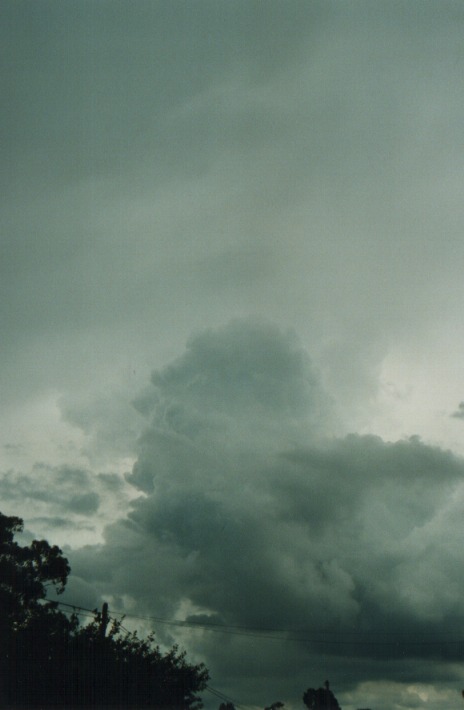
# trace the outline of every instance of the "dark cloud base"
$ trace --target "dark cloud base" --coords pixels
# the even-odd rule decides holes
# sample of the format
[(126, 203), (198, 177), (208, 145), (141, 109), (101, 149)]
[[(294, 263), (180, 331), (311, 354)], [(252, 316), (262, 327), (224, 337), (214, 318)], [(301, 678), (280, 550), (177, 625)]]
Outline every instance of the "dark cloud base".
[(73, 572), (121, 607), (132, 598), (138, 614), (170, 619), (181, 618), (255, 630), (243, 633), (180, 630), (157, 625), (161, 640), (179, 638), (195, 656), (206, 660), (215, 678), (248, 702), (269, 702), (265, 689), (289, 698), (330, 674), (347, 694), (360, 682), (455, 682), (460, 677), (457, 665), (463, 662), (464, 608), (461, 590), (464, 461), (451, 453), (423, 443), (416, 437), (392, 443), (373, 436), (330, 437), (323, 433), (330, 428), (331, 401), (325, 396), (308, 358), (294, 336), (260, 321), (235, 321), (221, 329), (202, 332), (191, 338), (183, 356), (152, 376), (152, 388), (141, 399), (147, 426), (138, 443), (138, 459), (128, 480), (143, 493), (132, 504), (128, 516), (107, 528), (105, 545), (73, 552)]

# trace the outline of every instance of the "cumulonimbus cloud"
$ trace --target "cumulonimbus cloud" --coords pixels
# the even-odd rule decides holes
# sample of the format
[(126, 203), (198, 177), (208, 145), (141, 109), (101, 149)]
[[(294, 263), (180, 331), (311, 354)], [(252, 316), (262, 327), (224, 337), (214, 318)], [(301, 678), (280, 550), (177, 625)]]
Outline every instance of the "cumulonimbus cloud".
[[(133, 502), (128, 517), (107, 529), (107, 544), (96, 553), (77, 556), (81, 576), (94, 574), (102, 587), (137, 600), (140, 609), (172, 618), (183, 608), (196, 609), (220, 623), (295, 631), (301, 635), (300, 651), (304, 658), (336, 658), (341, 666), (368, 657), (372, 675), (382, 674), (382, 665), (398, 658), (460, 660), (459, 646), (420, 645), (419, 640), (458, 631), (464, 624), (460, 569), (464, 561), (460, 535), (464, 496), (464, 462), (450, 453), (422, 443), (417, 437), (390, 443), (377, 437), (352, 435), (340, 439), (322, 435), (330, 422), (330, 404), (307, 357), (294, 336), (263, 322), (235, 321), (225, 327), (194, 335), (181, 358), (153, 374), (151, 388), (138, 403), (149, 423), (138, 444), (138, 459), (128, 480), (144, 494)], [(234, 650), (227, 662), (215, 639), (201, 642), (206, 659), (218, 667), (242, 663)], [(263, 654), (272, 666), (276, 649)]]

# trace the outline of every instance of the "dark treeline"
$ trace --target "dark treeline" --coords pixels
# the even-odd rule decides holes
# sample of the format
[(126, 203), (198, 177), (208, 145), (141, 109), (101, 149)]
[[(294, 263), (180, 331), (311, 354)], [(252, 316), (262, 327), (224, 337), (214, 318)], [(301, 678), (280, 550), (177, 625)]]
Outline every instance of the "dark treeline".
[(175, 647), (163, 654), (151, 636), (142, 640), (135, 633), (123, 632), (120, 622), (112, 621), (107, 630), (105, 621), (98, 612), (88, 625), (82, 626), (74, 613), (70, 618), (59, 610), (57, 603), (46, 600), (46, 590), (53, 587), (58, 594), (64, 590), (70, 569), (58, 546), (51, 546), (45, 541), (33, 541), (30, 546), (20, 546), (14, 539), (15, 534), (22, 530), (23, 524), (20, 518), (0, 514), (0, 706), (11, 708), (145, 708), (181, 710), (196, 710), (203, 706), (198, 693), (205, 689), (209, 673), (203, 664), (195, 665), (188, 662), (184, 654)]
[[(47, 589), (53, 588), (58, 595), (64, 591), (70, 570), (69, 564), (59, 547), (35, 540), (28, 546), (20, 546), (14, 538), (23, 528), (23, 521), (16, 516), (9, 517), (0, 513), (0, 706), (14, 710), (64, 708), (69, 710), (91, 708), (174, 710), (200, 710), (203, 706), (199, 693), (207, 688), (208, 672), (204, 664), (192, 665), (176, 645), (164, 654), (155, 643), (153, 634), (144, 639), (123, 629), (120, 621), (108, 620), (104, 611), (95, 613), (87, 625), (80, 624), (77, 614), (67, 615), (59, 610), (59, 603), (46, 600)], [(306, 690), (302, 699), (308, 710), (342, 710), (326, 681), (324, 688)], [(285, 705), (278, 700), (264, 710), (280, 710)], [(220, 710), (236, 710), (230, 702), (220, 704)]]
[[(312, 688), (308, 688), (305, 692), (302, 699), (304, 704), (308, 710), (341, 710), (341, 709), (335, 696), (329, 687), (329, 682), (326, 680), (324, 686), (317, 689)], [(263, 710), (285, 710), (285, 704), (279, 700), (266, 707)], [(232, 702), (226, 702), (219, 705), (219, 710), (237, 710)]]

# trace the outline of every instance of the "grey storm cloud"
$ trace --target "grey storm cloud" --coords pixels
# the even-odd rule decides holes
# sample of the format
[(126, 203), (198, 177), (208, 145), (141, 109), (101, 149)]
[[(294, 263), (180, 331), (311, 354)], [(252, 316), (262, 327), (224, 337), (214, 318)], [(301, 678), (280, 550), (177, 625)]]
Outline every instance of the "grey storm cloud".
[(92, 488), (92, 481), (89, 473), (83, 470), (65, 466), (59, 467), (53, 467), (43, 464), (36, 464), (30, 475), (18, 472), (10, 471), (3, 474), (0, 480), (0, 491), (2, 499), (21, 501), (25, 499), (40, 501), (54, 506), (58, 505), (62, 510), (88, 515), (95, 513), (98, 509), (100, 501), (99, 495), (95, 492), (87, 489)]
[(92, 464), (97, 464), (102, 461), (107, 462), (109, 458), (117, 459), (134, 453), (134, 445), (144, 422), (138, 411), (131, 405), (131, 394), (123, 390), (118, 390), (98, 392), (81, 392), (69, 394), (60, 398), (58, 405), (62, 419), (85, 434), (85, 442), (81, 451)]
[(59, 534), (58, 529), (94, 530), (93, 516), (98, 515), (102, 497), (109, 490), (106, 481), (84, 469), (68, 466), (53, 466), (42, 463), (36, 463), (29, 472), (10, 470), (2, 473), (0, 477), (0, 498), (2, 502), (2, 512), (5, 512), (5, 507), (12, 511), (30, 511), (27, 516), (28, 526), (31, 535), (42, 536), (51, 528), (54, 536)]
[(464, 419), (464, 402), (460, 402), (458, 408), (452, 415), (453, 418), (462, 419)]
[[(91, 387), (109, 374), (108, 362), (143, 361), (140, 353), (156, 349), (157, 362), (167, 361), (160, 342), (179, 348), (190, 330), (248, 313), (260, 313), (316, 339), (332, 382), (360, 385), (392, 339), (410, 337), (413, 324), (425, 327), (431, 314), (453, 314), (463, 286), (458, 266), (462, 252), (458, 151), (462, 121), (460, 9), (453, 3), (395, 3), (290, 2), (138, 2), (133, 12), (124, 3), (44, 2), (4, 2), (0, 29), (7, 72), (4, 83), (3, 120), (8, 138), (3, 143), (5, 174), (1, 214), (2, 241), (0, 323), (5, 343), (3, 385), (9, 396), (50, 386), (66, 389), (73, 377)], [(21, 381), (18, 371), (35, 374)]]
[[(432, 710), (456, 705), (439, 685), (459, 679), (459, 646), (427, 643), (460, 634), (463, 618), (460, 589), (463, 461), (440, 445), (461, 452), (462, 405), (450, 417), (462, 386), (463, 218), (461, 145), (464, 110), (463, 3), (453, 0), (195, 0), (79, 0), (4, 0), (0, 5), (2, 168), (0, 207), (1, 468), (0, 495), (4, 512), (24, 516), (29, 531), (72, 546), (71, 599), (93, 609), (101, 594), (117, 606), (170, 619), (191, 616), (239, 626), (299, 630), (299, 642), (176, 630), (190, 652), (206, 660), (226, 690), (260, 706), (337, 675), (344, 689), (343, 706), (391, 710), (395, 703)], [(407, 695), (417, 680), (429, 684), (430, 701)], [(166, 643), (176, 637), (168, 625), (156, 632)], [(365, 702), (352, 684), (364, 678)]]
[[(214, 633), (188, 641), (220, 677), (243, 673), (246, 663), (258, 689), (269, 682), (269, 668), (273, 669), (272, 687), (291, 694), (303, 680), (308, 664), (324, 674), (324, 667), (345, 676), (364, 662), (364, 678), (380, 681), (388, 669), (390, 679), (426, 680), (430, 662), (461, 661), (458, 645), (420, 645), (424, 638), (449, 636), (464, 631), (464, 606), (461, 593), (462, 540), (464, 500), (464, 460), (414, 438), (390, 443), (377, 437), (352, 435), (342, 438), (324, 436), (316, 416), (325, 400), (318, 378), (295, 336), (262, 322), (247, 320), (194, 335), (182, 356), (152, 375), (152, 395), (147, 390), (141, 399), (149, 423), (138, 444), (139, 457), (128, 480), (145, 494), (134, 501), (128, 516), (108, 528), (103, 548), (74, 553), (73, 570), (122, 602), (124, 595), (137, 600), (138, 610), (172, 619), (187, 602), (200, 619), (257, 629), (280, 629), (296, 638), (284, 662), (277, 643), (233, 638), (224, 646)], [(259, 657), (243, 658), (252, 653), (250, 644), (259, 644)]]

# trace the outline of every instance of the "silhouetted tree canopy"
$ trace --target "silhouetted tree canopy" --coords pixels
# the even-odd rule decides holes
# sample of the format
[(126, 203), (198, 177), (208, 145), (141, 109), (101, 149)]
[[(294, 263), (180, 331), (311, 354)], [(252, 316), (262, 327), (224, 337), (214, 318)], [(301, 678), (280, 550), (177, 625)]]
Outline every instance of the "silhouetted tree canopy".
[(341, 710), (341, 709), (336, 698), (329, 687), (329, 682), (326, 681), (323, 688), (321, 687), (318, 689), (310, 688), (306, 690), (303, 696), (303, 701), (309, 710)]
[(14, 535), (23, 529), (22, 519), (15, 517), (8, 517), (0, 513), (0, 702), (0, 706), (11, 708), (82, 708), (97, 707), (196, 710), (203, 706), (197, 694), (206, 687), (208, 672), (203, 664), (193, 665), (187, 662), (185, 654), (175, 646), (165, 654), (154, 643), (154, 638), (138, 639), (137, 633), (121, 632), (121, 622), (112, 621), (106, 636), (102, 633), (102, 618), (96, 611), (92, 623), (81, 627), (75, 613), (69, 618), (59, 610), (57, 602), (46, 602), (47, 587), (53, 586), (58, 594), (64, 590), (70, 568), (60, 549), (43, 541), (33, 541), (30, 546), (21, 547), (14, 540)]
[(22, 547), (14, 541), (14, 535), (23, 530), (23, 521), (16, 516), (8, 517), (0, 513), (0, 604), (3, 619), (16, 628), (25, 624), (35, 615), (44, 613), (43, 601), (48, 587), (53, 585), (58, 594), (63, 593), (70, 570), (68, 563), (57, 546), (51, 546), (45, 541), (34, 540), (31, 545)]

